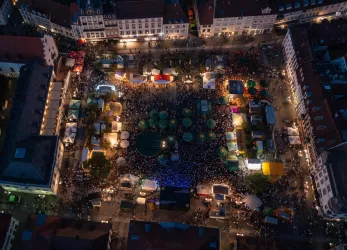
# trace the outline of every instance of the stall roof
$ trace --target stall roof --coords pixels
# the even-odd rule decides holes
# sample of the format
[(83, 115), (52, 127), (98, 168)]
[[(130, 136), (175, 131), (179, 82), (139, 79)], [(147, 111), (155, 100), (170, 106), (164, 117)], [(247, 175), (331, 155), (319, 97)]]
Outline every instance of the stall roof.
[(264, 175), (269, 176), (270, 176), (270, 180), (273, 182), (277, 181), (278, 177), (279, 177), (283, 176), (283, 172), (284, 172), (283, 168), (283, 163), (279, 162), (263, 162), (262, 165), (262, 171)]
[(143, 179), (141, 186), (142, 190), (147, 191), (156, 191), (158, 187), (158, 185), (156, 181), (145, 179), (144, 181)]
[(300, 145), (301, 143), (301, 141), (300, 136), (288, 136), (288, 140), (291, 145)]
[(265, 108), (266, 115), (266, 119), (268, 124), (271, 125), (275, 124), (276, 122), (274, 107), (271, 105), (267, 105)]

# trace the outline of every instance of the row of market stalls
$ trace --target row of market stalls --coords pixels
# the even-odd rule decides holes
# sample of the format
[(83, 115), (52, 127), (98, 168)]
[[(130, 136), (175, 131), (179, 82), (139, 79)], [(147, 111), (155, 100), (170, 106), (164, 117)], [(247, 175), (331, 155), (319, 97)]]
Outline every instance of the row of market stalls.
[(73, 69), (72, 71), (76, 73), (81, 73), (83, 69), (86, 52), (82, 51), (70, 51), (67, 56), (66, 62), (65, 65), (66, 66)]
[(174, 68), (167, 68), (162, 70), (162, 73), (160, 70), (156, 69), (152, 69), (151, 71), (147, 71), (146, 67), (143, 68), (143, 72), (142, 76), (141, 74), (130, 73), (129, 79), (131, 83), (138, 84), (145, 83), (149, 77), (152, 82), (156, 84), (167, 84), (171, 83), (174, 79), (174, 76), (177, 75), (177, 74)]
[(79, 117), (80, 104), (81, 106), (80, 100), (71, 99), (70, 102), (69, 106), (67, 119), (68, 121), (66, 124), (65, 132), (64, 136), (63, 141), (65, 144), (67, 146), (74, 143), (76, 137), (77, 129), (77, 121)]

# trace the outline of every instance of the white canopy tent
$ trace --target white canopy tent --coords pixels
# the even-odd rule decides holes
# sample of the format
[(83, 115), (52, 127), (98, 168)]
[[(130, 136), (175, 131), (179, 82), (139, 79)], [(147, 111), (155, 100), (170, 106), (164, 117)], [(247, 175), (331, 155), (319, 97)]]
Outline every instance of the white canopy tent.
[(72, 67), (70, 68), (74, 67), (75, 63), (75, 59), (71, 58), (67, 58), (65, 65), (67, 67)]
[(197, 185), (197, 194), (201, 196), (207, 196), (211, 194), (212, 192), (211, 188), (209, 186), (205, 185)]
[[(173, 68), (166, 68), (164, 69), (163, 70), (163, 74), (171, 75), (176, 73), (175, 69)], [(159, 72), (160, 74), (160, 71)]]
[(118, 159), (117, 157), (116, 164), (119, 168), (120, 167), (124, 166), (126, 163), (126, 159), (123, 157), (119, 157)]
[(299, 133), (298, 128), (292, 127), (287, 127), (287, 132), (288, 136), (299, 136)]
[(288, 136), (289, 143), (292, 145), (299, 145), (301, 144), (301, 140), (299, 136)]
[(123, 148), (127, 148), (129, 145), (129, 141), (127, 140), (122, 140), (120, 143), (120, 147)]
[(141, 187), (143, 191), (156, 191), (158, 189), (158, 185), (156, 181), (146, 179), (142, 181)]
[(246, 159), (246, 165), (248, 170), (261, 170), (262, 166), (261, 164), (261, 160), (259, 159)]
[(111, 131), (114, 132), (121, 132), (122, 128), (122, 124), (121, 122), (113, 121), (112, 122), (111, 127)]
[(127, 140), (129, 137), (129, 132), (127, 131), (122, 131), (120, 136), (121, 138), (122, 139)]
[(145, 205), (146, 203), (146, 198), (140, 197), (139, 196), (136, 200), (136, 203), (141, 205)]
[(154, 75), (159, 75), (160, 74), (160, 70), (156, 69), (152, 69), (151, 74)]
[(243, 203), (244, 202), (246, 207), (251, 210), (254, 210), (258, 208), (262, 205), (262, 202), (256, 195), (252, 194), (251, 195), (247, 194), (243, 199)]

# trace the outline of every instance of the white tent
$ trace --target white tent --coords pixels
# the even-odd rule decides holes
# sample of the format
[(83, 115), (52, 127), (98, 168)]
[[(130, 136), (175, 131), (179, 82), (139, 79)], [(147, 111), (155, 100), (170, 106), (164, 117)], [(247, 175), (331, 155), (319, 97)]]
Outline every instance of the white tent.
[(197, 185), (197, 194), (201, 196), (207, 196), (211, 194), (212, 193), (211, 188), (205, 185)]
[(89, 152), (88, 148), (83, 148), (82, 152), (82, 156), (81, 161), (82, 163), (88, 159), (88, 156)]
[(290, 136), (299, 136), (299, 133), (298, 128), (291, 127), (287, 127), (287, 134)]
[(118, 144), (118, 134), (116, 133), (104, 133), (104, 140), (108, 141), (111, 145), (112, 146), (114, 146)]
[(262, 205), (262, 202), (256, 195), (252, 194), (251, 195), (247, 194), (243, 199), (243, 201), (245, 204), (245, 206), (251, 210), (254, 210), (258, 208)]
[(70, 68), (74, 67), (75, 63), (75, 59), (71, 58), (67, 58), (65, 65), (67, 67), (72, 67)]
[(66, 128), (64, 137), (63, 142), (68, 143), (73, 143), (75, 139), (77, 130), (77, 123), (66, 123)]
[(262, 165), (261, 164), (261, 160), (259, 159), (246, 159), (246, 166), (248, 170), (261, 170)]
[(122, 124), (121, 122), (113, 121), (112, 120), (111, 128), (112, 132), (120, 132), (122, 129)]
[(125, 165), (126, 163), (126, 159), (123, 157), (119, 157), (118, 159), (117, 157), (116, 164), (119, 168), (120, 167)]
[(136, 199), (136, 203), (141, 205), (145, 205), (146, 203), (146, 198), (139, 197)]
[(301, 140), (299, 136), (288, 136), (289, 143), (292, 145), (297, 145), (301, 144)]
[(123, 148), (127, 148), (129, 145), (129, 141), (127, 140), (122, 140), (120, 143), (120, 147)]
[(176, 73), (175, 69), (173, 68), (166, 68), (164, 69), (163, 70), (163, 74), (171, 75)]
[(129, 132), (127, 131), (122, 131), (121, 133), (121, 137), (120, 135), (121, 139), (127, 140), (129, 137)]
[(156, 191), (158, 189), (158, 185), (156, 181), (146, 179), (144, 180), (143, 181), (141, 187), (143, 191)]
[(136, 176), (131, 174), (124, 174), (126, 175), (122, 175), (120, 179), (120, 182), (129, 182), (133, 184), (137, 183), (139, 181), (139, 177)]
[(152, 69), (151, 74), (154, 75), (159, 75), (160, 74), (160, 70), (156, 69)]

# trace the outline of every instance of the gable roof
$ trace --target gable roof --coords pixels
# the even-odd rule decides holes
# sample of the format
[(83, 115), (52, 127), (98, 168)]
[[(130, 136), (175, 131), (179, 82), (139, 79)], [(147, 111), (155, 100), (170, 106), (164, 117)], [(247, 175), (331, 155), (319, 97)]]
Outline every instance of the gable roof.
[(164, 0), (136, 0), (118, 0), (115, 5), (116, 13), (118, 19), (129, 19), (150, 18), (163, 17), (164, 15)]
[(166, 249), (177, 250), (189, 249), (190, 250), (220, 250), (220, 230), (217, 228), (190, 226), (191, 225), (172, 222), (163, 222), (159, 223), (155, 222), (139, 221), (130, 220), (127, 246), (127, 250), (149, 249), (156, 250)]
[(184, 9), (180, 3), (173, 3), (175, 4), (169, 3), (171, 4), (164, 4), (164, 17), (163, 22), (164, 24), (179, 23), (188, 23), (187, 11)]
[(42, 41), (40, 37), (32, 37), (18, 36), (0, 35), (0, 61), (4, 62), (8, 61), (10, 62), (27, 63), (31, 61), (36, 60), (42, 62), (44, 61), (44, 52), (43, 45)]

